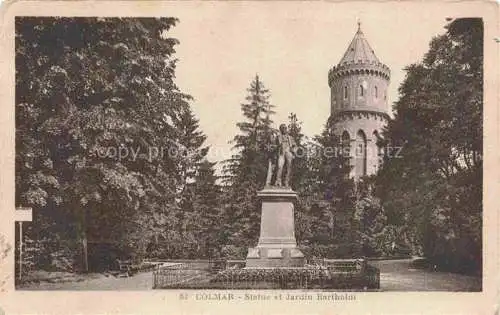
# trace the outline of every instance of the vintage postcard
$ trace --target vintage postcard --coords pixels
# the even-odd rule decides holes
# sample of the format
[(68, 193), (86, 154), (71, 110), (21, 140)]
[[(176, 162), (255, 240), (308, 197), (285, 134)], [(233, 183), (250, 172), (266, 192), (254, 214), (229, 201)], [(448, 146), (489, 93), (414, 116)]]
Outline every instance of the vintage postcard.
[(0, 314), (499, 314), (498, 202), (494, 199), (499, 190), (498, 151), (499, 6), (493, 1), (379, 1), (97, 1), (11, 1), (3, 4), (1, 29), (2, 93), (1, 143)]

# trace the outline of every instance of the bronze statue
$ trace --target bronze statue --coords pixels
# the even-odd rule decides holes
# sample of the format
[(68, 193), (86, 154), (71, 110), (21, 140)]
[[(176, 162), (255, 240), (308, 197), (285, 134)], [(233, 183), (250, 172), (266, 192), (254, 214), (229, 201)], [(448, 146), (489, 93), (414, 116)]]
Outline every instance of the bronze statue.
[[(290, 187), (290, 182), (292, 166), (292, 161), (294, 157), (294, 152), (296, 148), (296, 144), (292, 137), (288, 133), (287, 127), (284, 123), (279, 126), (279, 133), (271, 135), (270, 144), (268, 147), (268, 169), (266, 181), (266, 186)], [(274, 186), (272, 183), (274, 178)], [(283, 174), (284, 169), (285, 169), (285, 173)]]

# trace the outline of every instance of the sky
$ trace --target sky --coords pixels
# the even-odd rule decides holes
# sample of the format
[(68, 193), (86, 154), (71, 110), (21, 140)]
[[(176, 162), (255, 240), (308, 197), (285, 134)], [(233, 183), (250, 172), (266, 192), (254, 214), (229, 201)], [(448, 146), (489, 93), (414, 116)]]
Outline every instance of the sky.
[(170, 15), (179, 18), (179, 22), (169, 34), (181, 42), (176, 48), (177, 65), (176, 82), (182, 91), (194, 97), (192, 107), (200, 123), (200, 127), (207, 136), (207, 144), (211, 146), (208, 160), (219, 161), (228, 158), (231, 146), (229, 142), (238, 131), (235, 124), (243, 119), (240, 107), (247, 94), (247, 89), (257, 73), (271, 93), (270, 102), (275, 106), (274, 127), (286, 121), (290, 112), (294, 112), (302, 123), (303, 133), (310, 137), (320, 133), (330, 113), (330, 92), (327, 79), (328, 70), (339, 62), (356, 31), (358, 19), (365, 36), (378, 58), (391, 69), (391, 80), (388, 92), (388, 113), (398, 97), (397, 89), (406, 76), (403, 70), (407, 65), (420, 61), (427, 50), (432, 37), (445, 32), (446, 12), (433, 5), (413, 4), (350, 2), (319, 2), (202, 2), (189, 2), (173, 6), (168, 11)]

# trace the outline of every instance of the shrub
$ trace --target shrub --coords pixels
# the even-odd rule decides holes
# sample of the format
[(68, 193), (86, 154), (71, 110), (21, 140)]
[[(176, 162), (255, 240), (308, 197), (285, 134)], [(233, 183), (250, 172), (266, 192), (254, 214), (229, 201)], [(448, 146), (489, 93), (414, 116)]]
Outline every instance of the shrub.
[(371, 288), (375, 289), (379, 287), (378, 276), (378, 270), (371, 266), (364, 272), (343, 272), (337, 273), (329, 271), (327, 268), (318, 266), (309, 266), (304, 268), (283, 268), (227, 269), (217, 274), (210, 282), (213, 284), (220, 284), (225, 288), (262, 288), (270, 289), (283, 288), (287, 289), (304, 288), (319, 288), (323, 289), (332, 288), (340, 288), (349, 289), (356, 288), (360, 289), (365, 288)]
[(304, 246), (300, 246), (300, 248), (306, 257), (319, 257), (340, 259), (349, 258), (360, 258), (364, 256), (362, 252), (362, 248), (360, 244), (350, 243), (344, 243), (342, 244), (333, 244), (329, 245), (315, 244)]
[(251, 269), (227, 269), (217, 274), (212, 280), (212, 282), (266, 282), (278, 284), (282, 287), (290, 287), (298, 286), (301, 284), (308, 283), (312, 284), (316, 283), (320, 283), (324, 280), (326, 280), (328, 275), (325, 268), (317, 268), (310, 267), (306, 268), (281, 268)]
[(221, 252), (221, 256), (226, 259), (245, 259), (247, 254), (248, 248), (244, 247), (240, 247), (233, 245), (226, 245), (222, 247)]

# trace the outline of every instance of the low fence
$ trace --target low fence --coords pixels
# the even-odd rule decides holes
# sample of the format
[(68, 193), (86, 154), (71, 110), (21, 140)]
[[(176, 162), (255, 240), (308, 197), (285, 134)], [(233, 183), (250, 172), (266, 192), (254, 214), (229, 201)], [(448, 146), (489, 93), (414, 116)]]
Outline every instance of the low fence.
[(153, 288), (161, 288), (178, 287), (189, 283), (196, 282), (196, 283), (205, 282), (217, 273), (226, 268), (226, 261), (222, 260), (168, 260), (163, 262), (163, 264), (158, 264), (156, 270), (153, 271)]
[(368, 265), (365, 260), (332, 260), (324, 259), (302, 267), (278, 268), (242, 268), (242, 261), (187, 261), (157, 268), (153, 273), (153, 288), (158, 289), (281, 289), (351, 289), (355, 290), (378, 289), (380, 281), (380, 274), (377, 268)]

